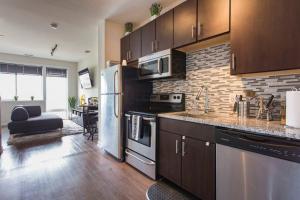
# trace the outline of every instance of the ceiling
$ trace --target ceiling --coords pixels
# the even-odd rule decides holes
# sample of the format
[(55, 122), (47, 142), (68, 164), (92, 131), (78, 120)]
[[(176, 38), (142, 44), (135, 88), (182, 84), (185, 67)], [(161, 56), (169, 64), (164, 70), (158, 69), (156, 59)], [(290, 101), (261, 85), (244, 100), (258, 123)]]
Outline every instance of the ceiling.
[[(0, 0), (0, 52), (21, 55), (28, 54), (38, 57), (78, 62), (86, 56), (85, 50), (97, 51), (97, 24), (102, 19), (107, 19), (124, 24), (123, 23), (130, 21), (135, 23), (139, 23), (149, 17), (149, 6), (158, 0)], [(164, 7), (176, 1), (174, 0), (159, 0)], [(59, 44), (57, 50), (52, 57), (50, 54), (51, 48), (53, 48), (55, 44)], [(59, 23), (58, 29), (51, 29), (49, 24), (53, 22)]]

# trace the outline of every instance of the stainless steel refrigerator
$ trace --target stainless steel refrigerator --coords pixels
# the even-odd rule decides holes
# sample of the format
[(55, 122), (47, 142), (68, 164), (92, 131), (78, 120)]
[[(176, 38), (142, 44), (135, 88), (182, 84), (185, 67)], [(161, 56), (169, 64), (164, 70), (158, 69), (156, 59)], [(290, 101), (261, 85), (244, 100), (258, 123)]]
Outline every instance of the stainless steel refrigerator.
[(152, 92), (152, 82), (142, 82), (138, 80), (138, 69), (131, 67), (127, 67), (116, 65), (102, 70), (101, 75), (100, 110), (100, 131), (101, 145), (104, 149), (107, 152), (119, 160), (124, 160), (124, 150), (123, 117), (124, 112), (131, 110), (142, 110), (146, 108), (148, 103), (149, 98)]

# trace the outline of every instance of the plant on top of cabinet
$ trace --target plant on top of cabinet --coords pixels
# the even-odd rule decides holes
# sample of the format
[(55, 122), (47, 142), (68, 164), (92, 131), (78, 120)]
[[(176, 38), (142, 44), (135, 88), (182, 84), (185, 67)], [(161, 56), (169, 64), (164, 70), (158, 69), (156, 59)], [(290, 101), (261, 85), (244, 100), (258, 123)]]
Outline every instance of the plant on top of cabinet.
[(153, 3), (150, 8), (151, 20), (153, 20), (159, 16), (163, 8), (161, 4), (159, 3)]
[(133, 23), (129, 22), (125, 24), (125, 36), (129, 34), (133, 31)]

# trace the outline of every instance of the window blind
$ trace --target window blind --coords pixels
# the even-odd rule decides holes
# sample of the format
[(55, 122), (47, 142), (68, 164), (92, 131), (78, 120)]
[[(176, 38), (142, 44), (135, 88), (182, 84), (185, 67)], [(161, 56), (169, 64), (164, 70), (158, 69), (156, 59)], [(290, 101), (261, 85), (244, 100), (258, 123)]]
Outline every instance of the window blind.
[(49, 77), (67, 77), (67, 71), (66, 69), (50, 68), (46, 68), (46, 76)]
[(37, 75), (42, 75), (42, 67), (40, 66), (34, 66), (24, 65), (8, 63), (0, 63), (0, 73), (7, 73), (20, 74)]

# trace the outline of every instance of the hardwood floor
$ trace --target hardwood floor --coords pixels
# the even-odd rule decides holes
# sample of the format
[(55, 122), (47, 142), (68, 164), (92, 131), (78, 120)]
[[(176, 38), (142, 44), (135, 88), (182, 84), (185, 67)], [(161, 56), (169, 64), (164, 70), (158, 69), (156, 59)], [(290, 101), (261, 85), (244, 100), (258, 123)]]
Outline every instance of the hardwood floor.
[[(148, 187), (154, 182), (141, 174), (131, 167), (124, 163), (121, 163), (115, 160), (102, 151), (97, 143), (89, 141), (82, 135), (76, 135), (72, 136), (66, 136), (61, 139), (20, 145), (16, 147), (4, 145), (4, 151), (0, 158), (0, 200), (11, 200), (18, 199), (27, 200), (37, 199), (65, 200), (78, 199), (91, 200), (96, 199), (107, 200), (141, 200), (145, 199), (145, 194)], [(5, 142), (7, 137), (4, 133), (3, 142)]]

